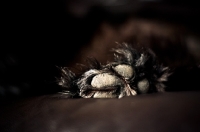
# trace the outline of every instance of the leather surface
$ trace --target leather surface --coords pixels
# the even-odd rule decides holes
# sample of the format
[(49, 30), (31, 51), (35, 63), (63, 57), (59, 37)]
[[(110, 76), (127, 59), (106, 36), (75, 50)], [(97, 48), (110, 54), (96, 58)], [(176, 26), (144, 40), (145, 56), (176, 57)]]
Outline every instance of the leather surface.
[(77, 99), (66, 99), (56, 98), (50, 95), (30, 98), (13, 102), (8, 105), (1, 106), (0, 111), (0, 128), (1, 132), (72, 132), (105, 132), (109, 131), (122, 132), (160, 132), (196, 132), (200, 131), (200, 91), (189, 92), (169, 92), (161, 94), (151, 94), (128, 97), (120, 99), (85, 99), (81, 98)]

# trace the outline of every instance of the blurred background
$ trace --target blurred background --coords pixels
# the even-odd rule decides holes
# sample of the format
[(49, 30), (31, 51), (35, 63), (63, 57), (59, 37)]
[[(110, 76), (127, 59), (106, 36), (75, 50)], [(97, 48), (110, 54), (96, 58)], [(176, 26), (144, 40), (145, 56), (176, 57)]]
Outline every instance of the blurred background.
[(199, 18), (200, 10), (199, 5), (195, 1), (147, 0), (56, 0), (52, 1), (3, 1), (2, 23), (0, 53), (0, 99), (2, 100), (56, 93), (60, 88), (56, 83), (56, 77), (60, 77), (60, 71), (56, 66), (61, 67), (65, 66), (75, 68), (77, 63), (85, 63), (86, 56), (93, 56), (102, 63), (106, 63), (108, 60), (112, 60), (112, 55), (109, 50), (115, 47), (116, 42), (127, 42), (133, 44), (134, 47), (140, 49), (143, 47), (151, 48), (156, 54), (161, 63), (176, 71), (169, 82), (170, 90), (197, 90), (200, 73), (199, 71), (200, 51), (200, 42), (199, 38), (200, 32), (200, 22)]

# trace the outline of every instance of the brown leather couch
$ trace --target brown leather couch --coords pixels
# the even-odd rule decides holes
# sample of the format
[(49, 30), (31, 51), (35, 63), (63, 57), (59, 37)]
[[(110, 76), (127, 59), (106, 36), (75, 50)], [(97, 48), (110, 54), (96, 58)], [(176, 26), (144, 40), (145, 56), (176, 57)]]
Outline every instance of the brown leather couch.
[(162, 94), (150, 94), (131, 97), (127, 97), (120, 99), (85, 99), (81, 98), (77, 99), (62, 99), (51, 96), (43, 96), (30, 98), (25, 100), (15, 101), (5, 106), (0, 108), (0, 130), (3, 132), (61, 132), (65, 131), (76, 132), (101, 132), (103, 131), (108, 132), (112, 131), (119, 132), (130, 132), (134, 131), (141, 132), (181, 132), (196, 132), (200, 131), (200, 92), (194, 91), (192, 92), (169, 92)]

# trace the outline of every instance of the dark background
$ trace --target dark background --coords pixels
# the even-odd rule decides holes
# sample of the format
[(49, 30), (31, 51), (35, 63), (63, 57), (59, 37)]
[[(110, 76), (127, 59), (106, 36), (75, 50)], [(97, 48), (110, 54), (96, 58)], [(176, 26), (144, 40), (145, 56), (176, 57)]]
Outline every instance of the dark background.
[[(95, 1), (89, 0), (67, 0), (69, 1), (61, 0), (49, 1), (4, 1), (1, 22), (2, 31), (0, 51), (0, 96), (2, 99), (7, 98), (13, 98), (27, 96), (31, 96), (55, 93), (61, 89), (57, 86), (55, 78), (60, 76), (60, 72), (55, 66), (74, 66), (79, 60), (74, 61), (81, 49), (90, 43), (95, 33), (102, 22), (106, 22), (113, 26), (117, 26), (121, 24), (129, 18), (144, 18), (150, 20), (158, 20), (163, 22), (177, 24), (187, 28), (192, 35), (198, 36), (200, 31), (199, 18), (200, 9), (198, 4), (193, 1), (169, 1), (165, 0), (145, 1), (128, 0), (122, 1), (109, 1), (99, 0)], [(180, 74), (184, 74), (182, 70), (179, 70), (172, 80), (172, 83), (176, 82), (177, 76)], [(199, 76), (199, 69), (198, 72), (187, 73), (186, 76)], [(195, 82), (199, 80), (195, 77)], [(183, 81), (180, 78), (179, 82)]]
[[(32, 1), (3, 1), (2, 7), (1, 24), (0, 65), (0, 131), (5, 132), (28, 131), (32, 132), (45, 131), (57, 132), (62, 131), (87, 131), (115, 131), (119, 132), (124, 131), (141, 131), (186, 132), (190, 131), (199, 132), (200, 130), (199, 124), (200, 120), (200, 94), (199, 90), (200, 72), (199, 68), (200, 56), (200, 46), (199, 42), (200, 28), (199, 22), (200, 6), (192, 0), (188, 1), (170, 0), (115, 0), (111, 1), (105, 0), (68, 0)], [(157, 93), (138, 96), (125, 97), (121, 99), (66, 99), (54, 97), (54, 94), (62, 89), (56, 84), (56, 77), (60, 77), (60, 71), (55, 67), (66, 66), (74, 68), (76, 64), (82, 62), (87, 55), (92, 55), (102, 62), (107, 62), (107, 51), (115, 46), (115, 41), (127, 41), (132, 42), (140, 42), (139, 47), (143, 46), (152, 48), (162, 63), (170, 67), (174, 72), (168, 82), (168, 88), (166, 93)]]

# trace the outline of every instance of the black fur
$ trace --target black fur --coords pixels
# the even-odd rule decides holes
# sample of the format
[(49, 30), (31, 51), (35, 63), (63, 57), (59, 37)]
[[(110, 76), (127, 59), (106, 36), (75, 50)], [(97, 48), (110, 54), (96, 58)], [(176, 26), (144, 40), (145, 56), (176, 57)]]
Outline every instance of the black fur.
[[(92, 98), (95, 91), (93, 87), (91, 86), (91, 82), (94, 76), (104, 73), (109, 73), (110, 75), (119, 76), (112, 67), (119, 65), (124, 64), (131, 66), (135, 71), (135, 75), (128, 81), (125, 82), (130, 85), (131, 89), (135, 90), (139, 95), (140, 93), (137, 87), (137, 82), (145, 78), (148, 79), (149, 83), (149, 88), (148, 93), (155, 92), (164, 92), (165, 90), (166, 85), (164, 83), (169, 79), (167, 78), (171, 75), (169, 67), (166, 67), (162, 66), (156, 59), (156, 57), (154, 53), (149, 49), (145, 51), (140, 51), (140, 52), (135, 49), (130, 45), (126, 43), (121, 43), (123, 44), (118, 44), (118, 47), (111, 50), (114, 52), (114, 60), (113, 62), (109, 62), (105, 65), (101, 65), (96, 59), (88, 59), (89, 61), (89, 65), (87, 70), (81, 74), (80, 75), (76, 75), (71, 71), (67, 68), (61, 68), (61, 76), (59, 80), (58, 78), (58, 85), (60, 85), (63, 89), (64, 90), (60, 93), (63, 95), (67, 94), (68, 95), (79, 95), (80, 97), (87, 98)], [(103, 87), (99, 90), (106, 90), (106, 87)], [(126, 97), (126, 94), (121, 95)], [(123, 91), (123, 88), (121, 88), (121, 91)], [(123, 80), (123, 77), (119, 77), (122, 78)]]

